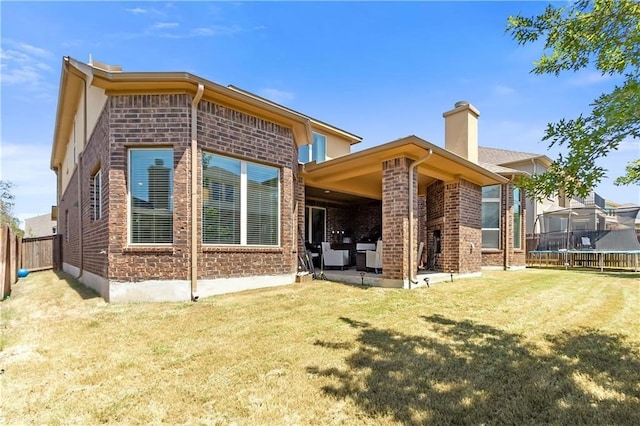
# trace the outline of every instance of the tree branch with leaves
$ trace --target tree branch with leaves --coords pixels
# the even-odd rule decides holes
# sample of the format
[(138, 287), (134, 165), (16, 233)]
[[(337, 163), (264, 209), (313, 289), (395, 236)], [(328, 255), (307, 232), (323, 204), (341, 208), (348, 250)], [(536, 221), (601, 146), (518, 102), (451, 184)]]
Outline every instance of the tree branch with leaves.
[(16, 234), (22, 236), (23, 232), (20, 228), (20, 222), (18, 218), (14, 217), (14, 213), (13, 211), (15, 198), (12, 192), (13, 183), (9, 181), (0, 181), (0, 226), (8, 225), (11, 230)]
[[(561, 154), (546, 173), (524, 178), (519, 183), (527, 193), (537, 199), (550, 197), (561, 192), (568, 196), (587, 196), (606, 175), (607, 171), (600, 165), (599, 160), (618, 149), (623, 141), (629, 141), (640, 138), (640, 2), (636, 0), (580, 0), (561, 7), (548, 5), (542, 14), (534, 17), (512, 16), (508, 18), (507, 31), (521, 45), (545, 39), (544, 51), (532, 70), (534, 74), (559, 74), (565, 71), (574, 71), (593, 66), (604, 75), (622, 76), (624, 81), (609, 93), (605, 93), (594, 100), (590, 114), (571, 119), (561, 119), (557, 122), (548, 124), (543, 140), (549, 142), (549, 147), (564, 146), (568, 148), (566, 156)], [(640, 185), (639, 159), (633, 158), (626, 169), (626, 174), (615, 180), (616, 185)]]

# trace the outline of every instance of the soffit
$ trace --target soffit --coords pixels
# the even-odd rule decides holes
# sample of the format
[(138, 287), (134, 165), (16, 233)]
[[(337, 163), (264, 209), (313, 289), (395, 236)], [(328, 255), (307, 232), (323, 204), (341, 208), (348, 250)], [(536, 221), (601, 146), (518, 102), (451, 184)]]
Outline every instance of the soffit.
[(357, 197), (364, 197), (381, 200), (382, 196), (382, 165), (384, 161), (402, 157), (406, 157), (415, 161), (423, 157), (431, 150), (433, 154), (427, 160), (417, 166), (418, 178), (418, 192), (422, 193), (429, 184), (437, 180), (451, 182), (461, 178), (482, 186), (508, 182), (508, 180), (480, 166), (452, 153), (414, 136), (410, 136), (399, 140), (321, 163), (309, 163), (304, 165), (302, 173), (307, 186), (346, 194)]

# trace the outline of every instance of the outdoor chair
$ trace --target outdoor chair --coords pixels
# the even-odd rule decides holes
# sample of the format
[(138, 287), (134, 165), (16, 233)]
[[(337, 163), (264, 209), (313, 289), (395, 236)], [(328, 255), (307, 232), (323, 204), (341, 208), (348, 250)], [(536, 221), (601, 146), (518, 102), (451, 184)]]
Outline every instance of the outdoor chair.
[(339, 267), (343, 269), (349, 265), (349, 250), (335, 250), (330, 247), (330, 243), (326, 242), (321, 242), (322, 252), (322, 259), (324, 267)]
[(381, 240), (377, 242), (377, 243), (375, 252), (370, 250), (366, 251), (366, 267), (373, 269), (377, 275), (379, 269), (382, 269), (382, 246), (383, 244)]

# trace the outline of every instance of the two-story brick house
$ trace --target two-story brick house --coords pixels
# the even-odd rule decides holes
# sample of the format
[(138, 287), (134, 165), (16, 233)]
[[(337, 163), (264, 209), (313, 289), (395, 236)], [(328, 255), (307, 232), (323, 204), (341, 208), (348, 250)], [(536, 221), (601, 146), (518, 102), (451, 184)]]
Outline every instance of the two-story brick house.
[(420, 258), (416, 255), (419, 240), (431, 249), (434, 269), (463, 274), (480, 273), (482, 262), (482, 187), (508, 184), (508, 179), (477, 163), (477, 109), (464, 102), (444, 114), (447, 132), (445, 149), (413, 136), (353, 153), (350, 146), (361, 141), (360, 137), (231, 86), (225, 87), (188, 73), (147, 72), (123, 72), (120, 68), (98, 63), (87, 64), (64, 57), (51, 161), (58, 178), (58, 228), (63, 237), (63, 269), (97, 291), (108, 301), (183, 300), (246, 289), (293, 283), (305, 242), (337, 241), (347, 233), (352, 240), (381, 239), (384, 248), (380, 286), (411, 287)]

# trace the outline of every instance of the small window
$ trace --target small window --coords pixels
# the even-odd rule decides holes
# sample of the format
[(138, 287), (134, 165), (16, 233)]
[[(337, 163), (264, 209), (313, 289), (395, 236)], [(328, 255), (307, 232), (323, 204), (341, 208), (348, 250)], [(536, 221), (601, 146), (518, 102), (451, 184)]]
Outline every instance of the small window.
[(70, 235), (69, 220), (69, 214), (68, 210), (65, 210), (65, 216), (64, 220), (65, 226), (64, 230), (65, 236), (65, 242), (69, 242), (70, 238), (69, 233)]
[(521, 240), (522, 242), (521, 231), (522, 226), (521, 201), (521, 193), (519, 188), (514, 188), (513, 195), (513, 241), (514, 249), (521, 249), (522, 247)]
[(313, 133), (312, 156), (312, 160), (318, 163), (326, 161), (326, 136), (317, 133)]
[(318, 163), (326, 161), (326, 153), (327, 147), (326, 136), (318, 133), (313, 132), (312, 137), (313, 135), (312, 145), (303, 145), (298, 148), (298, 159), (300, 163), (307, 163), (311, 161), (314, 161)]
[(102, 219), (102, 187), (101, 170), (98, 170), (91, 178), (91, 199), (92, 219), (95, 221)]
[(500, 195), (500, 185), (493, 185), (482, 188), (482, 248), (495, 249), (500, 249), (500, 214), (501, 210)]
[(173, 149), (129, 149), (129, 196), (130, 244), (171, 244), (173, 240)]

